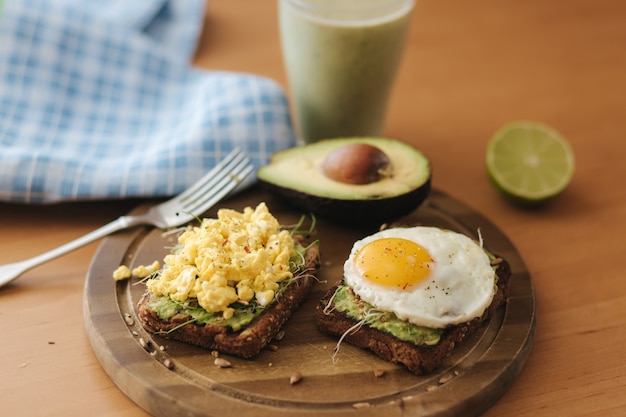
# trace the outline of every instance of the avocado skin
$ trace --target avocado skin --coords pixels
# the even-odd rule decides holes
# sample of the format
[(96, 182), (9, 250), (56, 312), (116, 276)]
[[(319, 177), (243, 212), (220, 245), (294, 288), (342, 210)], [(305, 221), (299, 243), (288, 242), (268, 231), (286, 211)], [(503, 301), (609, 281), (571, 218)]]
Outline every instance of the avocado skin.
[(291, 206), (304, 211), (314, 213), (315, 215), (341, 225), (357, 227), (377, 226), (384, 223), (393, 221), (414, 211), (426, 200), (431, 188), (431, 175), (425, 183), (419, 187), (401, 195), (379, 199), (375, 197), (368, 199), (339, 199), (323, 197), (308, 194), (258, 179), (260, 185), (265, 191)]

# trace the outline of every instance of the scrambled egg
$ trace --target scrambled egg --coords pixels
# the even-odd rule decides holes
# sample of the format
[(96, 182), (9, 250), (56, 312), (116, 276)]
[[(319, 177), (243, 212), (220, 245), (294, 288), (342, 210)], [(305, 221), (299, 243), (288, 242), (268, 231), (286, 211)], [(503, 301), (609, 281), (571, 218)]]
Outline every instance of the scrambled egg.
[(254, 209), (247, 207), (242, 213), (228, 209), (222, 209), (218, 211), (217, 219), (203, 219), (199, 227), (191, 227), (179, 236), (179, 249), (164, 257), (164, 266), (158, 279), (149, 280), (146, 284), (149, 290), (156, 295), (163, 296), (167, 295), (174, 300), (183, 302), (190, 298), (197, 298), (199, 305), (210, 312), (222, 312), (225, 318), (231, 318), (235, 310), (228, 305), (236, 302), (247, 303), (254, 300), (263, 307), (272, 301), (281, 281), (292, 278), (289, 262), (291, 257), (295, 254), (294, 243), (289, 231), (281, 230), (277, 219), (270, 214), (265, 203), (261, 203)]
[(155, 261), (149, 265), (141, 265), (135, 268), (131, 271), (127, 265), (120, 265), (113, 273), (113, 277), (115, 281), (119, 281), (127, 279), (134, 275), (139, 278), (145, 278), (151, 275), (156, 272), (160, 269), (160, 265), (159, 261)]
[(160, 265), (159, 261), (155, 260), (152, 264), (148, 265), (141, 265), (137, 267), (132, 270), (132, 275), (136, 276), (139, 278), (145, 278), (151, 275), (156, 272), (160, 269)]
[(120, 265), (113, 273), (113, 277), (115, 281), (119, 281), (127, 279), (131, 277), (131, 271), (128, 266), (124, 265)]

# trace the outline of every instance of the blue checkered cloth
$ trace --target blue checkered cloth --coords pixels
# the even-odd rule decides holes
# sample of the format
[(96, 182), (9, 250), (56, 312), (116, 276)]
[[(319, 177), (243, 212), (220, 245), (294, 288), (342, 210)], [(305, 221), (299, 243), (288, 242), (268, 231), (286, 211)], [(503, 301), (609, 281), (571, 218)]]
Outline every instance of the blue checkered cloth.
[[(296, 144), (284, 91), (273, 81), (256, 75), (196, 69), (190, 64), (202, 27), (206, 0), (15, 0), (5, 2), (0, 23), (0, 200), (27, 203), (170, 196), (179, 193), (200, 177), (236, 146), (243, 148), (257, 167), (265, 163), (273, 152)], [(251, 175), (241, 187), (250, 186), (256, 179)]]

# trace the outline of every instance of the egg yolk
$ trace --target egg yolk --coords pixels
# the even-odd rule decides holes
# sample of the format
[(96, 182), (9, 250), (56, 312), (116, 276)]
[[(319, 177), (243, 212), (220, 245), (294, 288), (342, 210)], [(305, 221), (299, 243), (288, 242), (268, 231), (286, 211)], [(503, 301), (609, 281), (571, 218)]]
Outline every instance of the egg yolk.
[(357, 253), (355, 257), (355, 265), (360, 274), (366, 279), (377, 284), (389, 287), (397, 287), (404, 289), (416, 284), (427, 278), (434, 263), (428, 251), (420, 245), (410, 240), (399, 238), (383, 238), (364, 245)]

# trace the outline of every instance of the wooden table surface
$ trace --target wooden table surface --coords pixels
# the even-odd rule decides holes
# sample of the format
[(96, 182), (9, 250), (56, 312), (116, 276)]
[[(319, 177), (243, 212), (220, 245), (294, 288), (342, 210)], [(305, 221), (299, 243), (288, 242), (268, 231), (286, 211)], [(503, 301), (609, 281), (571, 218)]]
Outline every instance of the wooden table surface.
[[(623, 415), (626, 404), (626, 282), (621, 262), (626, 244), (626, 165), (623, 161), (626, 149), (626, 2), (617, 0), (523, 1), (505, 0), (418, 0), (404, 60), (390, 105), (386, 134), (413, 143), (429, 156), (434, 167), (433, 186), (453, 196), (490, 218), (514, 243), (531, 271), (537, 296), (538, 318), (534, 347), (520, 377), (485, 416)], [(96, 360), (83, 326), (82, 303), (85, 275), (98, 244), (93, 244), (31, 271), (0, 291), (0, 414), (5, 415), (111, 415), (140, 416), (146, 413), (118, 390)], [(546, 122), (568, 138), (576, 154), (577, 172), (570, 186), (562, 196), (544, 209), (531, 211), (516, 208), (502, 199), (489, 184), (484, 173), (484, 152), (489, 137), (500, 125), (518, 118)], [(285, 75), (280, 54), (275, 0), (213, 0), (206, 11), (206, 26), (194, 64), (206, 68), (248, 72), (270, 77), (285, 85)], [(34, 206), (0, 204), (0, 263), (17, 261), (69, 241), (125, 213), (138, 201), (121, 201)]]

